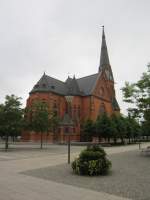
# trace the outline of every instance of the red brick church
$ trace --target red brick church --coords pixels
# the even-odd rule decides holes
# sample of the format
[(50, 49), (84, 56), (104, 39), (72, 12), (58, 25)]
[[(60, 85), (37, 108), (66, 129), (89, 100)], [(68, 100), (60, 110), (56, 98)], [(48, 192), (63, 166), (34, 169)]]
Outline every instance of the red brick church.
[[(54, 111), (60, 118), (63, 123), (66, 119), (66, 113), (68, 109), (68, 104), (70, 109), (69, 113), (71, 121), (73, 122), (71, 133), (71, 141), (80, 141), (80, 127), (82, 122), (88, 119), (96, 120), (97, 116), (105, 112), (109, 115), (120, 112), (120, 109), (116, 99), (114, 84), (114, 79), (109, 59), (105, 37), (104, 28), (103, 27), (102, 38), (101, 51), (100, 60), (100, 64), (97, 73), (80, 78), (75, 78), (75, 76), (72, 78), (68, 76), (67, 80), (64, 82), (49, 76), (44, 73), (40, 80), (36, 83), (31, 91), (27, 100), (27, 107), (31, 106), (36, 100), (40, 100), (47, 103), (51, 111)], [(45, 135), (45, 139), (51, 142), (57, 141), (58, 142), (65, 142), (67, 139), (67, 135), (63, 126), (61, 122), (58, 130), (55, 134), (51, 132)], [(40, 140), (40, 134), (33, 132), (25, 132), (21, 135), (23, 140)]]

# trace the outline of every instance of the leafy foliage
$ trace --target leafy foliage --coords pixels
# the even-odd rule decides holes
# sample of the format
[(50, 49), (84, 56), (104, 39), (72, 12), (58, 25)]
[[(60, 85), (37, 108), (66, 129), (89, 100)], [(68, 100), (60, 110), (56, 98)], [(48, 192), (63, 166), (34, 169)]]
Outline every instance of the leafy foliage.
[(49, 112), (47, 104), (41, 101), (36, 101), (31, 107), (27, 108), (26, 107), (25, 118), (25, 128), (27, 129), (34, 130), (36, 132), (41, 133), (41, 149), (43, 146), (43, 135), (44, 131), (46, 133), (48, 130), (50, 126), (50, 119)]
[(49, 118), (50, 122), (49, 120), (50, 125), (49, 123), (50, 130), (51, 130), (55, 133), (59, 125), (60, 119), (56, 114), (52, 112), (51, 114), (50, 112), (50, 120)]
[[(87, 132), (85, 134), (92, 140), (91, 138), (96, 136), (100, 138), (99, 139), (103, 138), (109, 142), (110, 142), (110, 139), (114, 139), (113, 140), (116, 145), (118, 139), (120, 139), (122, 144), (126, 143), (125, 142), (125, 139), (128, 138), (130, 144), (131, 140), (134, 141), (138, 139), (141, 133), (141, 128), (139, 123), (136, 119), (129, 115), (127, 117), (120, 114), (113, 114), (112, 116), (108, 116), (105, 114), (98, 117), (95, 123), (92, 120), (88, 121), (86, 125), (86, 129), (83, 130)], [(146, 129), (146, 124), (144, 124), (143, 125)], [(89, 133), (89, 137), (88, 135)]]
[(108, 142), (111, 136), (111, 132), (114, 132), (115, 130), (114, 131), (115, 127), (113, 125), (111, 120), (105, 112), (104, 115), (103, 113), (100, 117), (99, 115), (96, 121), (96, 131), (98, 136), (101, 137), (105, 138), (105, 139), (107, 138), (108, 140)]
[(32, 110), (33, 108), (32, 119), (32, 126), (33, 130), (35, 130), (37, 132), (44, 132), (48, 130), (49, 124), (49, 115), (48, 108), (47, 104), (39, 101), (37, 103), (36, 101), (33, 105)]
[(79, 175), (87, 175), (91, 176), (98, 175), (102, 175), (107, 174), (111, 166), (111, 162), (107, 159), (105, 151), (101, 147), (97, 146), (91, 146), (89, 147), (88, 147), (80, 153), (79, 158), (75, 159), (72, 163), (72, 168), (74, 172), (75, 173)]
[(125, 102), (128, 102), (132, 104), (132, 107), (128, 109), (130, 116), (132, 116), (135, 118), (139, 118), (142, 122), (143, 120), (143, 128), (148, 130), (150, 134), (150, 63), (147, 67), (147, 72), (143, 73), (143, 74), (140, 80), (133, 84), (125, 83), (125, 87), (122, 88), (124, 99)]
[(21, 98), (14, 95), (8, 95), (5, 97), (5, 101), (3, 105), (2, 103), (0, 106), (0, 128), (1, 136), (5, 136), (6, 142), (5, 148), (7, 149), (8, 147), (8, 136), (15, 137), (20, 134), (22, 128), (23, 122), (23, 111), (21, 107), (21, 101), (20, 103)]
[(96, 135), (95, 134), (95, 124), (91, 119), (87, 119), (84, 123), (83, 126), (83, 130), (84, 136), (86, 141), (91, 141), (92, 140), (92, 136)]
[(25, 111), (25, 113), (24, 128), (28, 130), (32, 130), (41, 134), (41, 149), (43, 146), (43, 135), (44, 133), (48, 133), (48, 131), (52, 131), (55, 133), (58, 127), (60, 120), (58, 116), (53, 112), (50, 112), (50, 110), (46, 102), (44, 102), (37, 100), (39, 101), (35, 101), (31, 106), (26, 108)]

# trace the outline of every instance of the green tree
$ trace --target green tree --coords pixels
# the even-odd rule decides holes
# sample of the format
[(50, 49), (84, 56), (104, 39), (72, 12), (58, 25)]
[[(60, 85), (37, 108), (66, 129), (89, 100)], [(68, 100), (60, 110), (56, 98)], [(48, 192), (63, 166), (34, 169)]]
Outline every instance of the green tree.
[(140, 126), (136, 119), (132, 117), (130, 115), (126, 117), (121, 118), (123, 119), (123, 123), (124, 129), (123, 128), (124, 132), (124, 137), (128, 138), (130, 144), (132, 140), (132, 142), (134, 142), (138, 139), (136, 138), (139, 138), (140, 134)]
[(124, 118), (121, 114), (115, 115), (117, 114), (113, 114), (111, 117), (112, 123), (114, 124), (115, 130), (114, 135), (113, 133), (114, 143), (116, 143), (116, 141), (119, 137), (121, 140), (122, 144), (124, 144), (124, 140), (126, 136), (126, 123), (125, 116)]
[(55, 134), (58, 128), (60, 121), (60, 119), (55, 112), (51, 112), (50, 119), (50, 125), (49, 123), (50, 128), (53, 132)]
[(110, 117), (109, 118), (105, 112), (104, 114), (103, 114), (99, 116), (98, 117), (96, 121), (96, 131), (100, 139), (102, 137), (106, 140), (107, 138), (109, 142), (111, 137), (111, 132), (113, 131), (114, 133), (114, 128), (112, 123)]
[(131, 122), (133, 129), (133, 141), (135, 142), (141, 135), (141, 127), (138, 121), (134, 118), (133, 119), (132, 117)]
[(94, 136), (95, 132), (95, 126), (94, 122), (90, 119), (88, 119), (84, 122), (83, 127), (83, 133), (85, 137), (86, 141), (91, 141), (92, 140), (92, 136)]
[(50, 125), (50, 119), (49, 112), (47, 104), (41, 101), (37, 101), (29, 108), (27, 108), (26, 113), (26, 123), (25, 123), (27, 128), (36, 132), (39, 132), (41, 136), (41, 150), (43, 147), (43, 134), (48, 132)]
[(5, 97), (5, 101), (3, 105), (2, 103), (0, 106), (0, 130), (3, 134), (5, 137), (5, 148), (7, 151), (8, 147), (8, 140), (9, 136), (16, 136), (21, 132), (23, 123), (23, 111), (21, 107), (21, 101), (20, 103), (21, 98), (14, 95), (8, 95)]
[(119, 137), (121, 140), (122, 144), (124, 144), (124, 140), (127, 135), (127, 130), (126, 121), (126, 117), (122, 116), (123, 115), (118, 115), (118, 123), (117, 130), (118, 128)]
[(119, 137), (120, 136), (118, 126), (119, 128), (119, 119), (118, 115), (114, 114), (111, 116), (112, 128), (113, 126), (113, 128), (111, 132), (111, 137), (113, 138), (115, 145), (117, 142), (117, 140)]
[(127, 81), (122, 89), (123, 93), (124, 101), (129, 103), (132, 105), (128, 110), (129, 114), (135, 118), (139, 118), (143, 123), (143, 125), (142, 127), (146, 129), (149, 133), (150, 135), (150, 63), (147, 67), (147, 72), (143, 73), (141, 79), (135, 83), (131, 84), (130, 85)]
[[(53, 131), (54, 137), (53, 139), (55, 140), (53, 141), (57, 140), (58, 134), (58, 129), (60, 122), (60, 118), (57, 114), (56, 112), (51, 112), (50, 115), (50, 120), (49, 129), (52, 133)], [(48, 131), (47, 134), (48, 136)]]
[(4, 128), (5, 130), (3, 123), (4, 125), (4, 120), (3, 116), (4, 110), (4, 104), (0, 104), (0, 136), (1, 138), (5, 136), (5, 131)]
[(130, 144), (131, 142), (131, 138), (133, 141), (134, 129), (132, 123), (132, 119), (129, 115), (127, 118), (126, 116), (126, 127), (127, 133), (127, 137), (129, 141)]

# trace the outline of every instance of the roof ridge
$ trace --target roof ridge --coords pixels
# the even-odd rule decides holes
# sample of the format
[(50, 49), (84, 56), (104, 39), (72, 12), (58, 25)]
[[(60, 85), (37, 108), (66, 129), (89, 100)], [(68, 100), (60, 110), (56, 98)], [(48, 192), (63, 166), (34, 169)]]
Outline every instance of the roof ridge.
[(49, 86), (47, 78), (47, 74), (46, 76), (45, 71), (43, 77), (45, 77), (46, 82), (49, 88)]
[(51, 78), (58, 81), (63, 83), (64, 84), (66, 83), (62, 81), (53, 77), (46, 75), (48, 78)]
[(71, 94), (75, 94), (78, 95), (76, 94), (80, 95), (81, 91), (78, 83), (74, 75), (74, 78), (70, 80), (69, 84), (67, 81), (66, 83), (68, 88), (68, 92)]
[(93, 76), (98, 74), (100, 73), (94, 73), (96, 74), (89, 75), (79, 78), (75, 79), (77, 80), (88, 77)]

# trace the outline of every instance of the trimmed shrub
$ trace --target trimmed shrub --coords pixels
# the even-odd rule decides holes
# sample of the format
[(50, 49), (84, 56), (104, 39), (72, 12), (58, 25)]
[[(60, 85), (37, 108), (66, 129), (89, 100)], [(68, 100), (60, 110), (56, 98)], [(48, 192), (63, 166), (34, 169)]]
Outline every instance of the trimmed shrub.
[(83, 150), (79, 155), (79, 157), (75, 159), (72, 163), (72, 168), (74, 173), (80, 175), (87, 175), (92, 176), (99, 175), (103, 175), (107, 174), (111, 166), (111, 161), (109, 161), (104, 150), (104, 149), (97, 145), (93, 145), (95, 146), (88, 146), (87, 149)]

